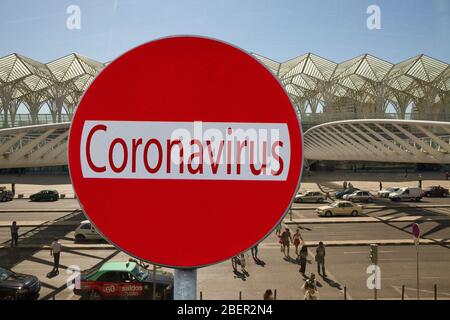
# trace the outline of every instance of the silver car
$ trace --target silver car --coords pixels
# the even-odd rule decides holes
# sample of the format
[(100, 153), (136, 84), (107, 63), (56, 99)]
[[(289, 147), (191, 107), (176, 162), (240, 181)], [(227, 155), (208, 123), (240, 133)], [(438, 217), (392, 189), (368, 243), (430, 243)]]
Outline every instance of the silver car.
[(294, 200), (295, 203), (312, 202), (317, 203), (321, 203), (325, 201), (327, 196), (322, 193), (317, 191), (307, 191), (303, 193), (298, 195), (297, 194)]
[(358, 190), (351, 194), (344, 195), (342, 199), (350, 201), (355, 202), (373, 202), (373, 195), (370, 193), (371, 192)]

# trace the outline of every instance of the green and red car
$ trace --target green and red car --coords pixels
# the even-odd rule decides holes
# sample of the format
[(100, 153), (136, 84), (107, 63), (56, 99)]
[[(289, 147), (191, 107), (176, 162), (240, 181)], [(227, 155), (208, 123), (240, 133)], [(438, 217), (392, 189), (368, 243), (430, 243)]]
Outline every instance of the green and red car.
[(129, 261), (127, 262), (106, 262), (100, 267), (82, 272), (80, 277), (79, 284), (75, 281), (74, 293), (83, 297), (94, 300), (105, 299), (153, 299), (153, 280), (156, 284), (156, 289), (155, 300), (173, 300), (173, 274), (158, 270), (154, 273), (135, 261)]

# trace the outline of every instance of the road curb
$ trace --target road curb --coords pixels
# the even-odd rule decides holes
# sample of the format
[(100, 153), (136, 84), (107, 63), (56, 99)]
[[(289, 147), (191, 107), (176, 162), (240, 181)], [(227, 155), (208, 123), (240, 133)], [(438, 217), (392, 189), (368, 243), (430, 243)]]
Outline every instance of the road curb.
[[(415, 244), (413, 239), (396, 239), (392, 240), (368, 240), (346, 241), (322, 241), (326, 247), (339, 247), (362, 246), (369, 246), (372, 244), (377, 244), (381, 246), (411, 246)], [(450, 245), (450, 239), (421, 239), (420, 242), (421, 245)], [(314, 247), (319, 245), (319, 241), (305, 241), (305, 245), (309, 247)], [(262, 244), (261, 247), (278, 247), (281, 245), (277, 243), (273, 243), (269, 244)]]
[(69, 213), (77, 211), (82, 211), (79, 209), (0, 209), (0, 213), (43, 213), (56, 212), (60, 212), (64, 213), (69, 212)]
[[(363, 205), (362, 208), (365, 209), (388, 209), (409, 208), (419, 209), (424, 208), (422, 209), (431, 208), (450, 208), (450, 204), (439, 204), (437, 205), (395, 205), (391, 206), (373, 205), (374, 206), (368, 205)], [(292, 207), (291, 210), (293, 211), (298, 210), (296, 211), (307, 210), (314, 210), (318, 208), (319, 207)], [(324, 203), (323, 206), (327, 206), (327, 203)]]
[[(415, 244), (413, 239), (395, 239), (391, 240), (368, 240), (346, 241), (323, 241), (326, 247), (338, 247), (361, 246), (369, 246), (372, 244), (377, 244), (381, 246), (411, 246)], [(62, 244), (62, 251), (73, 250), (116, 250), (117, 248), (109, 244), (95, 244), (89, 245), (74, 244), (72, 245)], [(46, 245), (22, 245), (13, 249), (9, 246), (4, 245), (0, 246), (0, 250), (8, 250), (12, 251), (21, 250), (50, 250), (52, 246)], [(450, 245), (450, 239), (420, 239), (420, 245)], [(261, 248), (268, 247), (278, 247), (281, 245), (277, 243), (264, 243), (260, 245)], [(305, 245), (308, 246), (314, 247), (318, 245), (320, 241), (305, 241)]]
[[(62, 251), (73, 250), (114, 250), (117, 248), (113, 246), (108, 244), (102, 245), (103, 244), (85, 245), (72, 245), (62, 244)], [(0, 246), (0, 250), (8, 250), (12, 251), (21, 250), (51, 250), (51, 246), (47, 245), (20, 245), (19, 243), (19, 246), (14, 248), (10, 248), (12, 247), (6, 245)]]
[(450, 216), (413, 216), (391, 217), (378, 217), (358, 216), (360, 217), (344, 218), (332, 218), (325, 217), (319, 218), (305, 218), (289, 220), (285, 220), (284, 224), (288, 225), (305, 224), (319, 224), (354, 223), (400, 223), (423, 222), (450, 221)]
[[(74, 226), (78, 226), (82, 220), (78, 221), (41, 221), (43, 222), (35, 221), (17, 221), (17, 225), (20, 227), (28, 228), (29, 227), (55, 227)], [(0, 222), (0, 228), (8, 228), (11, 226), (11, 222)]]

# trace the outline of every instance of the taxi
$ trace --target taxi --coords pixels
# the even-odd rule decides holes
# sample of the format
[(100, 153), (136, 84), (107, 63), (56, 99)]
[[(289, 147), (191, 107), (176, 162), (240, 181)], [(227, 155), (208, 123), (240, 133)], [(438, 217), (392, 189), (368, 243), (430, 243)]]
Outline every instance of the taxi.
[(156, 289), (155, 300), (169, 300), (173, 299), (173, 274), (158, 270), (154, 273), (148, 270), (142, 265), (133, 260), (125, 262), (105, 262), (102, 266), (82, 272), (78, 282), (74, 279), (74, 294), (93, 300), (108, 299), (153, 299), (153, 280), (156, 284)]

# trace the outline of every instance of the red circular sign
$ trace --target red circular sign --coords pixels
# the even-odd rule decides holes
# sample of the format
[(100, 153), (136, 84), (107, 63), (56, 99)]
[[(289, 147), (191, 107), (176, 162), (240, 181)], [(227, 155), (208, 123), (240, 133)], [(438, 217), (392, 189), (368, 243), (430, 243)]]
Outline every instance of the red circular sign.
[(91, 221), (110, 242), (134, 257), (156, 264), (182, 268), (199, 267), (219, 262), (232, 257), (254, 245), (268, 234), (286, 213), (299, 186), (302, 164), (302, 134), (296, 113), (288, 97), (276, 78), (261, 64), (247, 53), (228, 44), (207, 38), (183, 36), (160, 39), (135, 48), (115, 60), (100, 73), (83, 96), (72, 121), (69, 142), (69, 165), (72, 182), (82, 208)]

